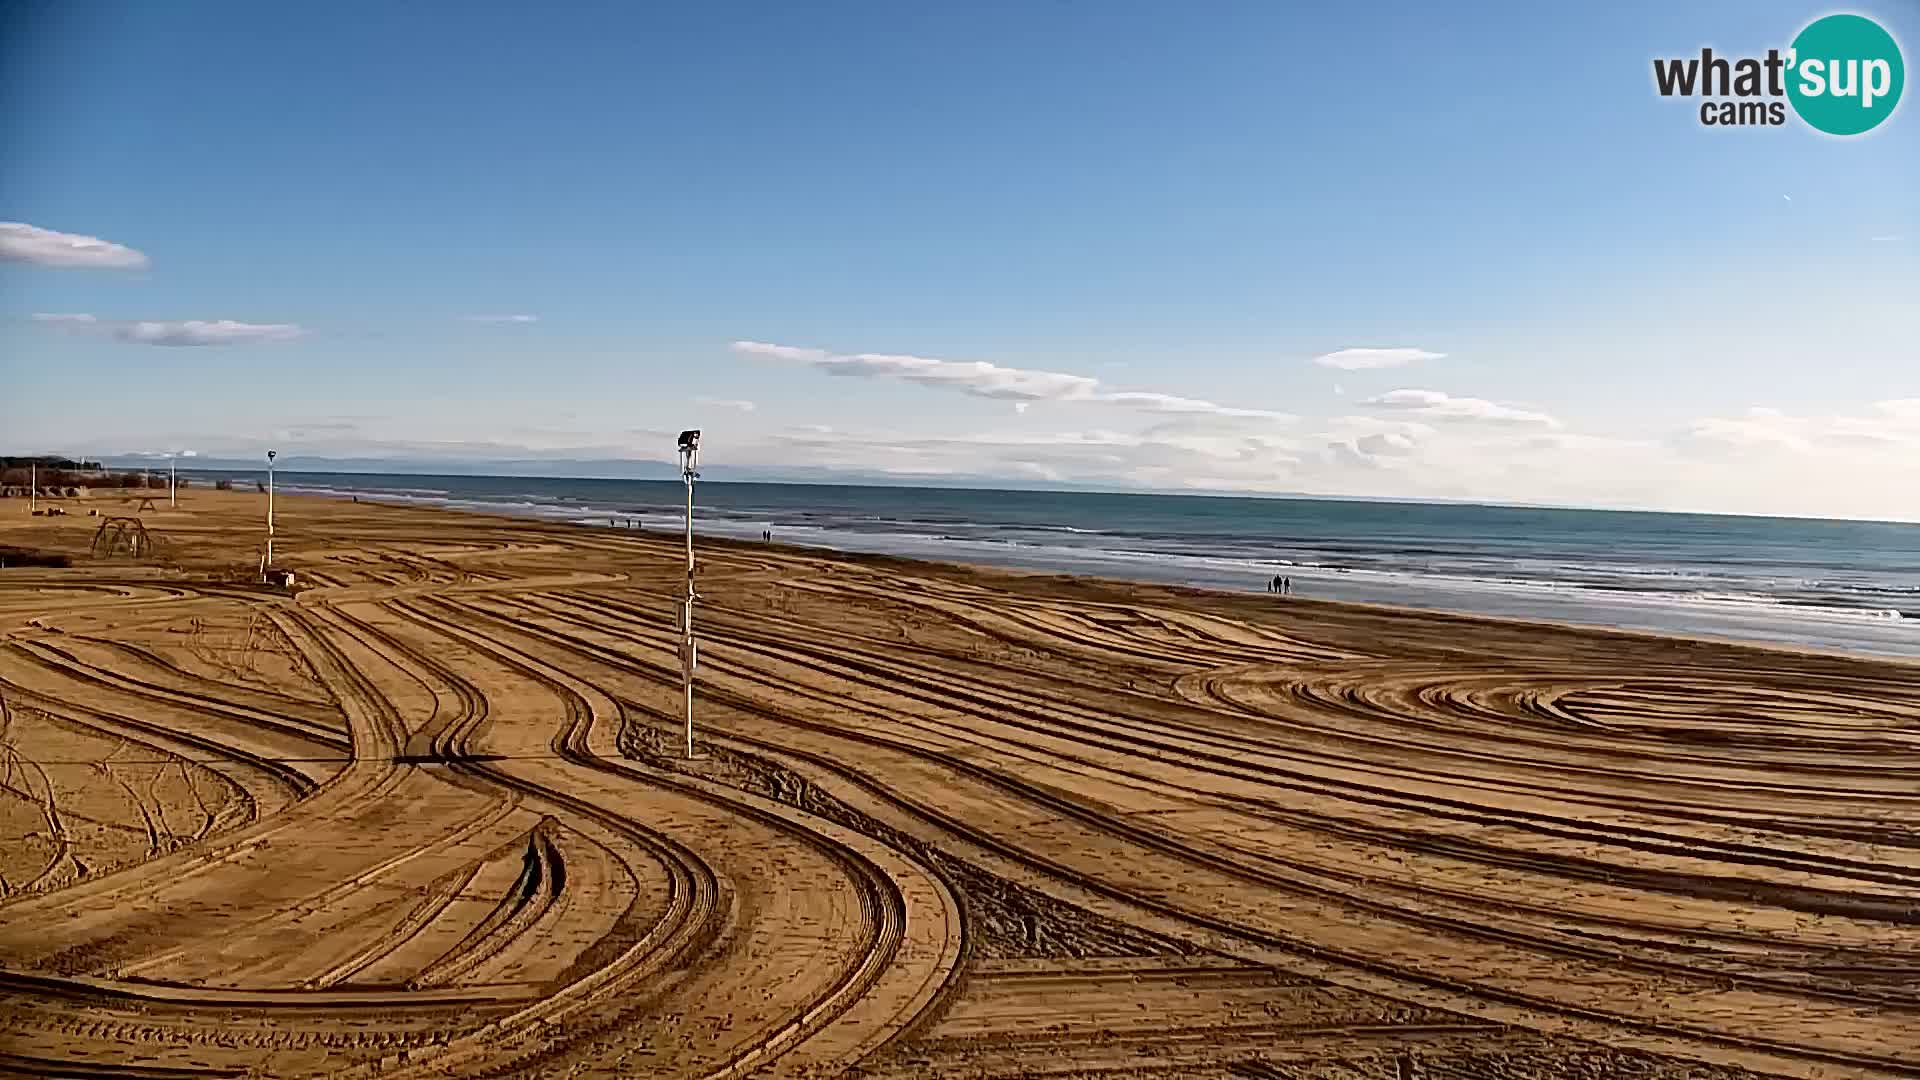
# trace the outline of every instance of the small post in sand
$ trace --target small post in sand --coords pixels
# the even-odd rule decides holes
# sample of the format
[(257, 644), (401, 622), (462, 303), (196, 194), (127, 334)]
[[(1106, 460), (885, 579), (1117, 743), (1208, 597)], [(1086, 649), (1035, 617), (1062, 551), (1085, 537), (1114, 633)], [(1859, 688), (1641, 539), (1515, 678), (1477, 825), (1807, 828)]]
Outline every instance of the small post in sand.
[(686, 583), (681, 621), (682, 638), (681, 649), (685, 703), (685, 747), (687, 760), (695, 758), (694, 733), (693, 684), (697, 653), (693, 627), (695, 593), (695, 565), (693, 543), (693, 505), (694, 483), (698, 475), (697, 471), (700, 430), (688, 430), (679, 433), (678, 444), (686, 493), (685, 530), (686, 556)]

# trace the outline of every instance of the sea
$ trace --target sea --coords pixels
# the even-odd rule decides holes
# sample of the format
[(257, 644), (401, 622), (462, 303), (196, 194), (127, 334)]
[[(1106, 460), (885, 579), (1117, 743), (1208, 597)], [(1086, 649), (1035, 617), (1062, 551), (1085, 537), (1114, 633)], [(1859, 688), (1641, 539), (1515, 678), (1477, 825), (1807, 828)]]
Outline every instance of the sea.
[[(720, 482), (701, 482), (696, 489), (695, 533), (754, 540), (769, 529), (778, 543), (1258, 593), (1277, 575), (1291, 578), (1294, 595), (1920, 658), (1920, 525), (1880, 522), (1378, 501)], [(682, 529), (685, 487), (676, 481), (280, 472), (284, 491), (502, 512), (607, 527), (617, 519), (654, 532)]]

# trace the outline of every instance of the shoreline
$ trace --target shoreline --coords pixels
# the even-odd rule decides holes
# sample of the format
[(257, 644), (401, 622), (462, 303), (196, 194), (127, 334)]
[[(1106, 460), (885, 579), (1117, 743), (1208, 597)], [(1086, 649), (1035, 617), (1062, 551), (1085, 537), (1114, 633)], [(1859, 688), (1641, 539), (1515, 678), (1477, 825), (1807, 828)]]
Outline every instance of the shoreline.
[[(1625, 559), (1596, 558), (1577, 546), (1609, 542), (1614, 524), (1588, 536), (1551, 522), (1537, 551), (1515, 546), (1512, 521), (1477, 522), (1488, 531), (1483, 544), (1459, 521), (1416, 522), (1310, 519), (1297, 534), (1288, 522), (1195, 520), (1164, 504), (1153, 512), (1172, 520), (1113, 519), (1103, 504), (1063, 504), (1053, 524), (1042, 524), (1030, 492), (1009, 495), (1027, 502), (1010, 510), (950, 503), (951, 491), (898, 488), (878, 505), (805, 505), (783, 485), (746, 485), (752, 496), (734, 496), (702, 512), (695, 527), (701, 536), (757, 540), (763, 528), (798, 546), (849, 553), (887, 554), (924, 560), (1263, 594), (1263, 581), (1276, 574), (1294, 578), (1294, 595), (1359, 603), (1893, 657), (1920, 658), (1920, 581), (1907, 588), (1908, 546), (1920, 545), (1920, 529), (1849, 553), (1850, 562), (1826, 566), (1818, 548), (1779, 548), (1780, 539), (1732, 536), (1702, 548), (1699, 540)], [(631, 518), (652, 532), (680, 529), (677, 500), (662, 501), (660, 491), (678, 486), (652, 480), (627, 493), (588, 494), (571, 482), (509, 477), (433, 478), (444, 482), (471, 481), (473, 489), (405, 486), (408, 476), (316, 476), (304, 493), (584, 524)], [(1644, 548), (1650, 538), (1643, 530), (1620, 540)], [(1616, 519), (1609, 511), (1553, 511)], [(1770, 572), (1756, 558), (1785, 559)]]
[[(1060, 570), (793, 543), (776, 539), (773, 543), (696, 530), (696, 545), (734, 552), (772, 551), (795, 557), (945, 576), (999, 578), (1009, 582), (1056, 582), (1096, 587), (1112, 594), (1112, 603), (1123, 603), (1145, 591), (1163, 592), (1168, 600), (1231, 604), (1235, 613), (1342, 612), (1396, 620), (1518, 632), (1538, 630), (1627, 642), (1689, 644), (1912, 667), (1920, 666), (1920, 653), (1879, 652), (1776, 638), (1757, 638), (1656, 628), (1613, 625), (1547, 617), (1295, 594), (1284, 598), (1246, 589)], [(682, 534), (653, 528), (627, 529), (582, 519), (409, 498), (384, 498), (376, 494), (281, 492), (275, 498), (281, 518), (310, 502), (319, 506), (357, 507), (470, 519), (536, 531), (576, 530), (678, 546)], [(207, 499), (256, 501), (264, 514), (264, 496), (252, 491), (218, 492), (196, 487), (182, 493), (179, 514), (190, 519), (192, 503)], [(140, 497), (95, 493), (76, 501), (103, 510), (107, 502), (136, 506)], [(81, 553), (67, 572), (82, 576), (92, 567)], [(281, 549), (298, 538), (281, 525)], [(0, 531), (0, 542), (19, 541), (19, 533)], [(83, 514), (59, 519), (69, 522), (97, 522)], [(168, 522), (163, 510), (152, 517), (157, 526)]]
[[(1583, 622), (1575, 620), (1482, 612), (1466, 608), (1450, 608), (1296, 595), (1270, 598), (1265, 603), (1368, 612), (1390, 617), (1441, 619), (1469, 625), (1484, 623), (1516, 629), (1535, 628), (1624, 639), (1698, 643), (1782, 653), (1920, 666), (1920, 643), (1913, 653), (1875, 652), (1777, 639), (1763, 639)], [(968, 561), (883, 552), (854, 551), (825, 545), (797, 544), (775, 540), (772, 544), (715, 533), (701, 533), (696, 527), (696, 545), (711, 544), (738, 551), (773, 550), (864, 565), (896, 563), (901, 566), (969, 574), (999, 574), (1015, 580), (1064, 580), (1097, 584), (1115, 590), (1161, 589), (1176, 597), (1217, 598), (1258, 605), (1267, 594), (1232, 588)], [(652, 540), (678, 543), (680, 534), (653, 529), (630, 529), (549, 515), (436, 504), (428, 501), (361, 496), (357, 504), (465, 515), (496, 521), (603, 531), (618, 536), (643, 536)], [(288, 498), (353, 503), (349, 495), (302, 493)]]

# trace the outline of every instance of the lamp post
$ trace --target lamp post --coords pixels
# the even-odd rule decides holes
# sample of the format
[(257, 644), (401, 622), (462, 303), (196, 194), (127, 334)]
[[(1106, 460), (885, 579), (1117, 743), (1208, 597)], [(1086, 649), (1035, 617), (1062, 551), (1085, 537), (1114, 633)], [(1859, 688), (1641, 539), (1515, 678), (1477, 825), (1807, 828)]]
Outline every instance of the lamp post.
[(266, 564), (269, 569), (273, 567), (274, 511), (274, 461), (277, 455), (275, 450), (269, 449), (266, 454), (269, 471), (267, 490), (268, 497), (267, 516)]
[(176, 455), (171, 453), (168, 455), (169, 465), (169, 495), (170, 509), (177, 508), (176, 468)]
[(694, 484), (697, 476), (700, 430), (688, 430), (679, 434), (678, 444), (686, 493), (685, 536), (687, 564), (681, 623), (682, 636), (681, 651), (685, 708), (685, 751), (689, 761), (695, 757), (694, 736), (693, 684), (697, 655), (693, 626), (695, 591), (695, 567), (693, 543), (693, 506)]

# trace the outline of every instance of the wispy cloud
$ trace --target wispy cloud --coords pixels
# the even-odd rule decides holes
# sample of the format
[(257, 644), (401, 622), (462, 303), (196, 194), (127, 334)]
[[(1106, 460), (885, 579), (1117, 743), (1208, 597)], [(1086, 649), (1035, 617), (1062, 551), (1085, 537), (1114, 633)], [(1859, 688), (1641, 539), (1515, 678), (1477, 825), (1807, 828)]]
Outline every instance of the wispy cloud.
[(256, 324), (223, 319), (214, 321), (190, 320), (173, 322), (143, 321), (121, 324), (114, 329), (114, 338), (125, 343), (182, 347), (215, 346), (287, 341), (302, 335), (305, 331), (295, 324)]
[(1016, 408), (1039, 401), (1103, 404), (1152, 413), (1190, 414), (1249, 419), (1288, 420), (1290, 415), (1269, 410), (1227, 406), (1200, 399), (1155, 392), (1105, 390), (1099, 379), (1075, 374), (1008, 367), (980, 361), (957, 361), (898, 354), (832, 354), (825, 350), (738, 340), (731, 345), (736, 353), (806, 364), (835, 376), (894, 379), (958, 391), (977, 397), (1016, 402)]
[(1796, 416), (1771, 407), (1752, 407), (1737, 416), (1701, 418), (1685, 431), (1682, 444), (1694, 448), (1765, 449), (1846, 454), (1895, 452), (1908, 457), (1920, 450), (1920, 398), (1875, 401), (1865, 413), (1854, 415)]
[(482, 314), (463, 316), (464, 320), (469, 322), (491, 324), (528, 324), (538, 322), (539, 316), (531, 314)]
[(749, 400), (715, 398), (703, 396), (696, 396), (693, 400), (698, 404), (710, 407), (733, 410), (746, 413), (754, 412), (757, 407), (755, 403)]
[(1410, 436), (1396, 432), (1384, 432), (1363, 436), (1355, 440), (1355, 446), (1363, 452), (1372, 455), (1382, 455), (1397, 456), (1411, 453), (1416, 447), (1416, 443)]
[(1435, 420), (1475, 422), (1504, 425), (1558, 427), (1560, 422), (1547, 414), (1517, 408), (1478, 398), (1452, 396), (1443, 392), (1418, 389), (1399, 389), (1368, 399), (1365, 403), (1376, 408), (1396, 410)]
[(1287, 415), (1268, 410), (1224, 406), (1208, 401), (1166, 394), (1142, 392), (1113, 392), (1096, 395), (1092, 400), (1154, 413), (1187, 414), (1256, 419), (1289, 419)]
[(1362, 370), (1400, 367), (1420, 361), (1442, 359), (1446, 354), (1415, 348), (1348, 348), (1314, 357), (1312, 362), (1321, 366), (1343, 370)]
[(303, 438), (337, 436), (357, 433), (363, 430), (363, 425), (357, 420), (338, 418), (323, 418), (297, 421), (288, 424), (281, 434), (288, 438)]
[(731, 347), (738, 353), (805, 363), (834, 376), (889, 378), (958, 390), (979, 397), (1019, 401), (1087, 399), (1093, 395), (1099, 383), (1094, 378), (1060, 373), (1012, 368), (979, 361), (961, 362), (907, 355), (870, 353), (838, 355), (821, 350), (739, 340)]
[(20, 222), (0, 222), (0, 262), (17, 262), (48, 267), (69, 268), (146, 269), (150, 261), (145, 254), (126, 246), (90, 236), (60, 232)]
[(121, 343), (175, 347), (194, 347), (232, 345), (289, 341), (302, 335), (306, 332), (299, 325), (250, 323), (231, 320), (128, 321), (118, 322), (102, 320), (91, 314), (35, 313), (32, 320), (84, 333), (102, 333)]

